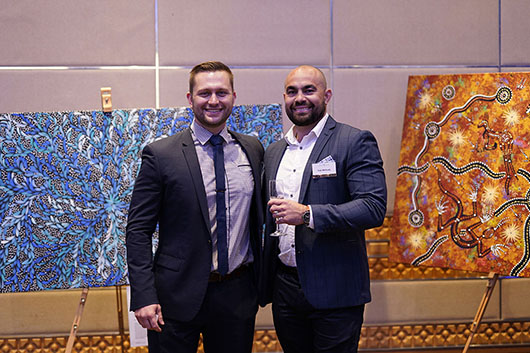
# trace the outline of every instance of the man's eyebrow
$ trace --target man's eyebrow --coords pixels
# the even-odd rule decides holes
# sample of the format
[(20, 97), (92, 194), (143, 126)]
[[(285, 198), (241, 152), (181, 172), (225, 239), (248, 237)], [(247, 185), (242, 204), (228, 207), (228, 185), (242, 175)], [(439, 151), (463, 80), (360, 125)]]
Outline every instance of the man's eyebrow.
[[(304, 86), (303, 85), (302, 90), (312, 88), (316, 88), (316, 85), (312, 84), (309, 84)], [(284, 89), (286, 90), (291, 89), (297, 89), (297, 87), (295, 86), (288, 86)]]

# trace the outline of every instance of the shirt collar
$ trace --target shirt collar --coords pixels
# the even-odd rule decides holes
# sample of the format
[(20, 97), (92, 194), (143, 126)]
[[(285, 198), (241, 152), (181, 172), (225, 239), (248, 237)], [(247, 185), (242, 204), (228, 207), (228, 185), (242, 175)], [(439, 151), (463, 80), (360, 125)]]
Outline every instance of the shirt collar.
[[(190, 127), (192, 131), (201, 145), (205, 145), (213, 134), (202, 126), (196, 122), (194, 118)], [(227, 130), (226, 124), (219, 134), (223, 139), (227, 142), (231, 140), (231, 138)]]
[(286, 142), (290, 145), (294, 145), (302, 143), (306, 138), (314, 137), (315, 140), (319, 137), (328, 119), (329, 115), (327, 112), (324, 117), (320, 120), (308, 134), (299, 142), (298, 141), (294, 135), (294, 125), (290, 128), (285, 137)]

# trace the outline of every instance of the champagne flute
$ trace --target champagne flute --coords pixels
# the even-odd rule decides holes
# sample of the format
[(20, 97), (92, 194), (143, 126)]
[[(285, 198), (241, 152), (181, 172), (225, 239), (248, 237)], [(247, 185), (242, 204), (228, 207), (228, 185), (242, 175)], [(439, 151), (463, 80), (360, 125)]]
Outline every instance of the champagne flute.
[[(279, 194), (282, 188), (282, 184), (281, 180), (270, 179), (269, 182), (269, 198), (272, 199), (278, 199), (283, 197)], [(272, 233), (269, 235), (275, 237), (279, 236), (284, 234), (280, 231), (280, 229), (279, 224), (276, 224), (276, 230)]]

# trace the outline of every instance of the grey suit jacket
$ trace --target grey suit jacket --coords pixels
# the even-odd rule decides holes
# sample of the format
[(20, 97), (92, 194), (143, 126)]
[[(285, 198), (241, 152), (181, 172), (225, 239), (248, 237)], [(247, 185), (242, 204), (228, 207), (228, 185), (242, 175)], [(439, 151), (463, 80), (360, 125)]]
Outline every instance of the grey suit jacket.
[[(365, 243), (364, 230), (381, 225), (386, 211), (386, 186), (383, 165), (376, 140), (372, 134), (335, 121), (330, 116), (323, 130), (316, 142), (304, 171), (301, 186), (299, 202), (311, 206), (314, 220), (314, 230), (302, 225), (296, 227), (295, 238), (297, 267), (303, 292), (309, 302), (317, 309), (336, 308), (364, 304), (371, 300), (368, 262)], [(267, 211), (260, 304), (264, 305), (272, 301), (272, 289), (278, 261), (278, 239), (268, 236), (275, 227), (271, 214)], [(269, 185), (267, 180), (274, 178), (287, 145), (283, 139), (269, 146), (264, 156), (265, 170), (265, 186)], [(318, 162), (330, 155), (336, 163), (337, 176), (333, 177), (316, 178), (312, 177), (312, 164)]]
[[(190, 130), (186, 129), (174, 135), (155, 142), (145, 147), (142, 154), (142, 165), (136, 181), (129, 209), (126, 240), (129, 280), (131, 288), (131, 310), (155, 303), (161, 304), (164, 317), (185, 321), (191, 320), (199, 310), (207, 289), (212, 257), (212, 246), (207, 202), (200, 168)], [(252, 167), (255, 186), (250, 214), (250, 243), (254, 256), (253, 273), (257, 286), (257, 278), (261, 256), (261, 240), (263, 217), (261, 194), (261, 183), (263, 147), (255, 137), (229, 132), (239, 142), (246, 154)], [(154, 259), (152, 253), (152, 237), (158, 224), (159, 243)]]

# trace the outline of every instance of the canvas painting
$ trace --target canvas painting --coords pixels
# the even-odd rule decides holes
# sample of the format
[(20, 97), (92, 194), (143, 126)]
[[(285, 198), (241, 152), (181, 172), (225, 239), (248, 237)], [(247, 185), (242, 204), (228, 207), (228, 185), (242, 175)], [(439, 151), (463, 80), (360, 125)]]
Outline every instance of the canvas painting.
[[(130, 198), (141, 161), (141, 150), (150, 142), (175, 133), (189, 126), (193, 115), (191, 108), (117, 110), (107, 113), (100, 111), (41, 112), (0, 114), (0, 292), (15, 292), (119, 285), (127, 283), (127, 268), (125, 254), (125, 226)], [(279, 104), (235, 106), (227, 124), (233, 130), (258, 137), (265, 147), (282, 136), (281, 109)]]
[(482, 272), (494, 272), (502, 275), (526, 277), (530, 275), (530, 101), (530, 73), (492, 73), (409, 77), (398, 172), (390, 249), (390, 260), (420, 266), (430, 266)]

